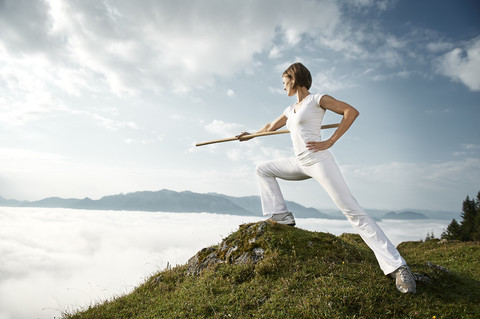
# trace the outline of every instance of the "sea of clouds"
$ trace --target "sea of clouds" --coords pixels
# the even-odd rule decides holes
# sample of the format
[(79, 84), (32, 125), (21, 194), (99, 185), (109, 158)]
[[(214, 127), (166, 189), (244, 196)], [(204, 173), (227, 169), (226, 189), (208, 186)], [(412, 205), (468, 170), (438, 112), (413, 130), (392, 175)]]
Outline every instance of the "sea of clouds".
[[(244, 223), (261, 221), (263, 217), (224, 215), (205, 213), (165, 213), (79, 210), (54, 208), (22, 208), (0, 207), (0, 319), (59, 318), (64, 311), (70, 312), (130, 292), (152, 274), (167, 267), (183, 264), (200, 249), (218, 243)], [(391, 220), (378, 223), (396, 246), (403, 241), (424, 239), (427, 233), (433, 232), (438, 237), (449, 222), (432, 220), (400, 221)], [(337, 235), (354, 230), (346, 220), (297, 219), (297, 226), (304, 229), (331, 233)]]

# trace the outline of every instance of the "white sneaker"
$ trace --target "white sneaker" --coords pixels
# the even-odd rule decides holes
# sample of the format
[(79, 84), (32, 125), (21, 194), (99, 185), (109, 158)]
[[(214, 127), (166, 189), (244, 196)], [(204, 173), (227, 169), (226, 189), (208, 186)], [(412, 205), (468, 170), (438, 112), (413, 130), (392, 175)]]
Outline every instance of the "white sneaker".
[(414, 294), (416, 291), (416, 284), (414, 275), (413, 275), (408, 266), (405, 265), (400, 267), (392, 273), (391, 272), (390, 276), (396, 279), (396, 286), (397, 290), (403, 293), (410, 293)]
[(287, 213), (274, 214), (267, 220), (278, 222), (278, 223), (287, 225), (294, 226), (296, 225), (294, 217), (292, 213), (290, 212), (285, 212)]

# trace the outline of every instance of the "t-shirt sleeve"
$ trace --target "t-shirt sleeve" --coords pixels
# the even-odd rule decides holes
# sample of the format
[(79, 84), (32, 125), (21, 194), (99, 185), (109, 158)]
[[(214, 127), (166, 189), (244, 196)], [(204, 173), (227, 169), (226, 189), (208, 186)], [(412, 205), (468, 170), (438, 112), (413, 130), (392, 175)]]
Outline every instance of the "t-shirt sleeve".
[(326, 94), (315, 94), (314, 97), (314, 99), (316, 106), (320, 107), (320, 101), (322, 97), (323, 96)]
[(290, 113), (291, 112), (293, 107), (295, 106), (293, 105), (288, 106), (284, 111), (283, 114), (284, 115), (288, 118)]

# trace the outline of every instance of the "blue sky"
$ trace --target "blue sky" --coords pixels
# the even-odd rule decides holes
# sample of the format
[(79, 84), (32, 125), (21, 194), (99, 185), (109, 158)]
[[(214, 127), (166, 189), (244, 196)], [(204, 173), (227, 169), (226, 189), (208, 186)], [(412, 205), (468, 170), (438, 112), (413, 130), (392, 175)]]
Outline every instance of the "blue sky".
[[(480, 189), (480, 62), (480, 6), (477, 1), (236, 1), (3, 1), (0, 7), (0, 197), (33, 200), (51, 196), (99, 198), (104, 195), (165, 188), (180, 191), (215, 192), (238, 196), (259, 194), (253, 170), (258, 161), (292, 155), (291, 143), (287, 135), (261, 138), (244, 143), (233, 142), (198, 148), (193, 145), (197, 142), (232, 136), (244, 130), (255, 130), (277, 117), (293, 100), (282, 92), (282, 72), (291, 62), (302, 61), (313, 74), (312, 92), (327, 93), (356, 107), (361, 113), (353, 126), (331, 150), (335, 156), (357, 200), (366, 208), (397, 209), (405, 208), (459, 210), (466, 195), (475, 196)], [(312, 207), (329, 208), (335, 206), (314, 181), (280, 183), (286, 198)], [(327, 114), (325, 124), (340, 121), (337, 115)], [(323, 133), (328, 138), (330, 130)]]

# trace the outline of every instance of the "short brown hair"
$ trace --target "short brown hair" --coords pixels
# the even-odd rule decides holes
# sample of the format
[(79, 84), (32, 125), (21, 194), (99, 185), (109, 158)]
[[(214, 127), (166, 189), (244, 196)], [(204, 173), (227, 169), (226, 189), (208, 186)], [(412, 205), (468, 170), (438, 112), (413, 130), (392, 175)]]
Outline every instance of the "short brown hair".
[(284, 71), (282, 76), (286, 76), (290, 78), (294, 81), (294, 85), (293, 88), (296, 88), (298, 86), (303, 86), (307, 88), (309, 90), (312, 84), (312, 79), (310, 71), (301, 63), (298, 62), (291, 65)]

